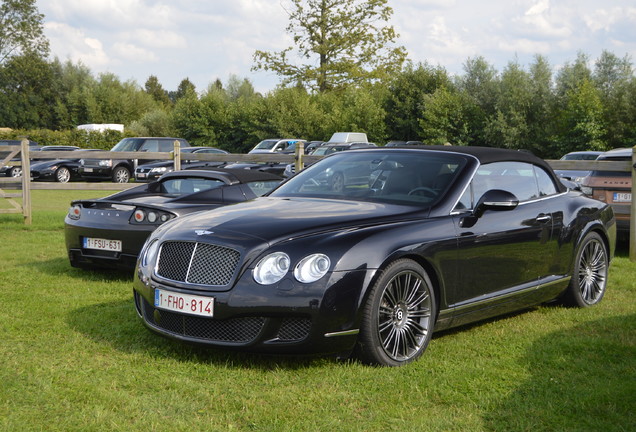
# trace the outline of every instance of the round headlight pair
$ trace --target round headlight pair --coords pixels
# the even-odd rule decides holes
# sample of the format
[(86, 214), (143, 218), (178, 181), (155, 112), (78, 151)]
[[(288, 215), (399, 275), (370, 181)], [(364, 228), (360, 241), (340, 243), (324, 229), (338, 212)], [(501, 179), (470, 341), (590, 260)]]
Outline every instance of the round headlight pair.
[[(286, 275), (290, 268), (291, 264), (290, 256), (283, 252), (276, 252), (266, 256), (260, 260), (253, 271), (254, 280), (261, 285), (267, 285), (275, 283), (279, 281)], [(315, 282), (326, 274), (330, 267), (330, 260), (325, 254), (313, 254), (301, 259), (294, 269), (294, 275), (297, 280), (302, 283), (308, 283)]]

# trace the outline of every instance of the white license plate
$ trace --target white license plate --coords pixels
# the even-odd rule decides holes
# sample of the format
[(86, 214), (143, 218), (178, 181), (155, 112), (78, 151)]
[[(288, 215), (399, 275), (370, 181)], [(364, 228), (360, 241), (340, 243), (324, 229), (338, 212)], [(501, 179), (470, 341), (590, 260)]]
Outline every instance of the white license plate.
[(154, 307), (163, 309), (193, 315), (212, 317), (214, 312), (214, 297), (209, 297), (201, 296), (177, 293), (160, 289), (155, 289)]
[(617, 193), (616, 191), (613, 195), (613, 202), (631, 202), (631, 193)]
[(144, 173), (139, 173), (137, 174), (138, 178), (146, 178), (146, 174)]
[(86, 249), (91, 249), (111, 251), (120, 252), (122, 251), (122, 241), (116, 240), (97, 238), (83, 237), (83, 247)]
[(84, 168), (84, 172), (93, 172), (93, 168)]

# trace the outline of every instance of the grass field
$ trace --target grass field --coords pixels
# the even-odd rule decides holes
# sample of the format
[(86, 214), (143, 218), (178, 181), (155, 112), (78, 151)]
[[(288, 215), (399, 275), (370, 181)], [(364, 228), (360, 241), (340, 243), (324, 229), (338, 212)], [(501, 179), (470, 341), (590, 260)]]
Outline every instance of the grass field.
[(629, 262), (625, 245), (612, 264), (607, 294), (599, 306), (583, 310), (548, 306), (436, 335), (424, 356), (417, 362), (402, 368), (379, 368), (327, 358), (272, 357), (182, 346), (149, 333), (136, 316), (132, 300), (132, 276), (125, 274), (82, 271), (70, 267), (64, 250), (63, 219), (71, 199), (94, 196), (100, 192), (33, 191), (33, 225), (24, 226), (20, 215), (0, 215), (0, 431), (203, 431), (636, 431), (636, 264)]

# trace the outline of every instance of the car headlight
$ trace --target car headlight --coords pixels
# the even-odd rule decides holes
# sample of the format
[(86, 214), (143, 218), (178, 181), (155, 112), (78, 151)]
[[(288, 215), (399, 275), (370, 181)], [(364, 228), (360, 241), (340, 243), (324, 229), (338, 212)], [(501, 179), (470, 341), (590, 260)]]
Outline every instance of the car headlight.
[(152, 168), (150, 172), (157, 173), (164, 173), (169, 170), (168, 169), (167, 167), (154, 167), (156, 168)]
[(593, 190), (591, 187), (587, 186), (581, 186), (581, 191), (586, 195), (592, 196), (593, 192)]
[(316, 281), (326, 274), (330, 267), (330, 260), (325, 254), (312, 254), (302, 259), (296, 266), (294, 270), (294, 275), (297, 280), (302, 283), (311, 283)]
[(154, 263), (156, 259), (159, 248), (159, 242), (156, 238), (144, 247), (141, 256), (141, 265), (146, 266), (150, 263)]
[(98, 163), (99, 166), (104, 167), (111, 167), (112, 165), (112, 160), (100, 160)]
[(262, 259), (259, 262), (253, 270), (253, 277), (256, 282), (262, 285), (267, 285), (275, 283), (281, 280), (287, 273), (290, 267), (290, 258), (286, 253), (280, 252), (276, 252), (266, 256)]

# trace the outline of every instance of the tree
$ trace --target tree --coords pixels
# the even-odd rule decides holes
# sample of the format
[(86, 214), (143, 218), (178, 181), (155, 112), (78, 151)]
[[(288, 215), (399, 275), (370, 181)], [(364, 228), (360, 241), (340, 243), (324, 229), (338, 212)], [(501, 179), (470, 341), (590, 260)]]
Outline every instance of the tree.
[(170, 100), (174, 103), (180, 99), (184, 97), (190, 92), (196, 94), (196, 88), (194, 84), (188, 78), (184, 78), (180, 83), (175, 93), (173, 90), (169, 94)]
[(424, 64), (413, 65), (409, 63), (400, 73), (395, 74), (389, 85), (386, 100), (385, 109), (387, 113), (386, 120), (389, 138), (399, 140), (420, 140), (422, 136), (422, 129), (423, 123), (421, 123), (422, 113), (426, 111), (425, 105), (428, 100), (424, 96), (434, 94), (438, 88), (451, 86), (450, 79), (445, 69)]
[[(384, 79), (400, 69), (406, 58), (405, 48), (400, 46), (392, 47), (397, 36), (392, 26), (385, 25), (393, 13), (386, 0), (292, 0), (289, 15), (289, 24), (286, 30), (293, 38), (295, 47), (290, 47), (279, 52), (268, 52), (257, 50), (254, 55), (255, 64), (251, 70), (261, 70), (272, 71), (283, 78), (283, 86), (300, 84), (319, 92), (345, 88), (349, 85)], [(294, 48), (301, 59), (300, 64), (290, 58)]]
[(36, 5), (36, 0), (3, 0), (0, 4), (0, 63), (13, 56), (30, 53), (42, 58), (48, 57), (49, 49), (49, 44), (43, 32), (43, 25), (42, 23), (44, 16), (38, 12)]
[(50, 109), (55, 105), (55, 99), (57, 95), (54, 92), (53, 74), (50, 65), (40, 57), (32, 53), (28, 53), (23, 55), (13, 56), (4, 64), (0, 68), (0, 81), (2, 85), (0, 92), (0, 119), (2, 119), (2, 126), (25, 129), (53, 128), (54, 110)]
[(165, 106), (170, 106), (170, 100), (167, 91), (163, 89), (163, 88), (158, 79), (155, 75), (151, 75), (147, 80), (144, 87), (146, 92), (147, 93), (152, 96), (154, 100), (160, 103)]

